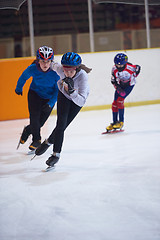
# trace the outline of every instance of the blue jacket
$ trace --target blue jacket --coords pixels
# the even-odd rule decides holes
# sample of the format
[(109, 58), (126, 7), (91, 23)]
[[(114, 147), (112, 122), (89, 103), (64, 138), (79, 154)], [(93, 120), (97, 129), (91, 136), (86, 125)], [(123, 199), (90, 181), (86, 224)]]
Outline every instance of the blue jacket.
[(40, 69), (39, 64), (34, 64), (36, 63), (32, 64), (25, 69), (20, 77), (19, 77), (16, 88), (16, 91), (21, 92), (22, 92), (23, 88), (24, 85), (29, 78), (32, 77), (32, 81), (30, 85), (30, 89), (36, 92), (41, 98), (45, 99), (49, 99), (49, 100), (48, 104), (52, 107), (53, 107), (57, 100), (58, 93), (58, 89), (57, 82), (60, 78), (58, 74), (54, 71), (50, 69), (48, 71), (44, 72)]

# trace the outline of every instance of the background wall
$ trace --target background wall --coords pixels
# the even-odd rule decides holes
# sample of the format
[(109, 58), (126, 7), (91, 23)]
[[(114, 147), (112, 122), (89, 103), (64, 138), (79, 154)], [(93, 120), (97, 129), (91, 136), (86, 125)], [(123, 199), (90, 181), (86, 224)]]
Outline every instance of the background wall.
[[(95, 52), (108, 51), (113, 51), (117, 50), (124, 51), (119, 49), (142, 49), (146, 48), (147, 44), (146, 36), (146, 32), (145, 28), (140, 30), (128, 30), (120, 31), (122, 30), (117, 31), (95, 32), (94, 34), (94, 38)], [(88, 32), (86, 33), (67, 34), (55, 35), (34, 36), (35, 49), (39, 49), (39, 46), (45, 45), (49, 46), (53, 48), (55, 54), (62, 54), (65, 52), (70, 51), (82, 53), (90, 52), (90, 37)], [(15, 38), (4, 38), (0, 39), (0, 58), (7, 58), (22, 57), (26, 57), (30, 56), (31, 52), (30, 47), (30, 37), (22, 37), (22, 41), (16, 44)], [(156, 48), (160, 47), (160, 28), (156, 29), (150, 29), (151, 41), (151, 48)], [(15, 46), (17, 46), (15, 54)]]
[[(32, 0), (35, 50), (40, 46), (47, 44), (54, 49), (55, 54), (57, 55), (69, 50), (82, 53), (90, 52), (89, 29), (88, 4), (88, 0), (60, 0), (56, 1), (46, 0)], [(139, 5), (120, 3), (106, 3), (96, 4), (95, 1), (91, 1), (95, 48), (94, 52), (105, 51), (111, 51), (127, 49), (138, 49), (147, 48), (146, 24), (145, 9), (145, 5), (137, 4)], [(28, 1), (24, 1), (19, 10), (11, 9), (0, 9), (0, 58), (26, 57), (31, 56), (29, 33)], [(160, 47), (160, 5), (150, 5), (150, 4), (157, 1), (150, 1), (148, 8), (149, 14), (149, 20), (151, 43), (150, 48), (156, 48)], [(2, 3), (7, 2), (3, 0)]]
[[(125, 102), (129, 103), (134, 102), (154, 100), (160, 99), (160, 86), (159, 73), (158, 68), (159, 70), (159, 64), (160, 48), (159, 49), (155, 49), (133, 50), (123, 52), (128, 55), (129, 62), (135, 64), (139, 64), (141, 67), (141, 72), (137, 79), (137, 84), (132, 92), (127, 98)], [(110, 83), (111, 71), (113, 65), (113, 61), (114, 57), (119, 51), (115, 51), (113, 52), (106, 52), (90, 54), (82, 54), (83, 62), (87, 64), (88, 66), (93, 68), (93, 71), (89, 75), (89, 79), (91, 91), (89, 98), (86, 105), (94, 106), (106, 104), (111, 104), (113, 100), (114, 89), (112, 84)]]
[(15, 89), (17, 81), (23, 70), (29, 65), (30, 65), (35, 58), (18, 58), (14, 59), (0, 60), (0, 70), (1, 68), (0, 75), (0, 101), (1, 107), (0, 116), (0, 120), (20, 119), (24, 118), (28, 118), (27, 95), (28, 90), (31, 79), (27, 81), (24, 87), (23, 92), (23, 96), (19, 96), (15, 93)]
[[(27, 95), (28, 90), (31, 79), (27, 81), (24, 87), (22, 97), (15, 94), (15, 89), (17, 81), (19, 77), (25, 68), (32, 63), (35, 58), (20, 58), (12, 59), (0, 60), (0, 104), (1, 102), (0, 120), (6, 120), (15, 119), (28, 118)], [(134, 64), (139, 64), (142, 68), (140, 75), (137, 79), (137, 83), (133, 91), (127, 98), (125, 102), (129, 105), (133, 105), (136, 103), (142, 104), (151, 103), (160, 103), (160, 94), (159, 65), (160, 48), (155, 49), (131, 50), (125, 52), (128, 56), (130, 62)], [(93, 69), (89, 76), (90, 94), (86, 103), (84, 110), (105, 108), (109, 108), (113, 100), (114, 88), (110, 82), (111, 70), (113, 63), (114, 56), (119, 52), (117, 50), (112, 52), (86, 53), (81, 54), (84, 64), (89, 67)], [(61, 55), (54, 56), (56, 61), (60, 62)]]

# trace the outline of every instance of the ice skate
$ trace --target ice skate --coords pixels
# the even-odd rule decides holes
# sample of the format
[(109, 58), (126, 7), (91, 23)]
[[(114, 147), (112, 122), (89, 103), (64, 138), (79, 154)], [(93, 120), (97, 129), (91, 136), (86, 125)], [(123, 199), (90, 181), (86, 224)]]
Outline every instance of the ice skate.
[(49, 146), (53, 145), (49, 143), (47, 139), (40, 145), (38, 145), (40, 146), (36, 149), (35, 154), (36, 155), (38, 156), (43, 154), (49, 147)]
[(107, 128), (106, 126), (106, 131), (104, 132), (102, 132), (102, 134), (106, 134), (113, 133), (123, 132), (124, 130), (123, 128), (122, 130), (123, 124), (123, 122), (118, 122), (114, 123), (111, 123)]
[(39, 139), (38, 141), (34, 141), (30, 144), (29, 149), (32, 151), (34, 151), (40, 146), (41, 142)]
[(123, 122), (117, 122), (113, 125), (113, 129), (122, 129), (122, 128), (124, 124)]
[(22, 133), (18, 144), (17, 149), (19, 148), (20, 144), (24, 144), (27, 140), (30, 135), (31, 134), (27, 131), (27, 127), (24, 127), (23, 132)]
[(53, 167), (58, 161), (60, 157), (60, 154), (58, 153), (53, 153), (46, 162), (46, 163), (49, 167)]
[(113, 130), (113, 125), (116, 123), (111, 123), (110, 125), (106, 127), (106, 131), (110, 131)]

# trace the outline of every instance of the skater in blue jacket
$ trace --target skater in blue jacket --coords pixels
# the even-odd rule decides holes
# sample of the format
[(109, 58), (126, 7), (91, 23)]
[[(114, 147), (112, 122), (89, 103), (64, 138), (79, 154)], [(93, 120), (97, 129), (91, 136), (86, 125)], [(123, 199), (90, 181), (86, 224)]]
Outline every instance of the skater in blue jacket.
[(29, 67), (27, 67), (19, 78), (17, 84), (15, 91), (17, 94), (22, 96), (23, 91), (23, 87), (27, 80), (32, 76), (32, 81), (28, 93), (28, 104), (30, 123), (28, 126), (24, 127), (19, 143), (18, 148), (20, 144), (24, 144), (27, 140), (30, 134), (32, 134), (32, 142), (29, 147), (30, 150), (34, 150), (40, 145), (41, 141), (41, 136), (40, 132), (41, 128), (44, 124), (48, 118), (57, 100), (58, 93), (58, 89), (57, 82), (60, 78), (56, 72), (50, 68), (54, 57), (54, 53), (52, 48), (46, 46), (42, 46), (37, 50), (36, 59)]

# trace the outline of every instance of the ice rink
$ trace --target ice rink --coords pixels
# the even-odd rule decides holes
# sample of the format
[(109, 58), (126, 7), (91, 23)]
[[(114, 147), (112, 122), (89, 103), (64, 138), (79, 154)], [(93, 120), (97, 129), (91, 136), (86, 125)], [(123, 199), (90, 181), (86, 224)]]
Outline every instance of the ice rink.
[[(47, 173), (42, 171), (46, 166), (45, 162), (53, 151), (51, 146), (46, 153), (30, 162), (31, 156), (26, 155), (31, 138), (17, 150), (16, 149), (20, 134), (24, 126), (28, 124), (28, 119), (0, 122), (0, 240), (114, 240), (160, 240), (160, 104), (142, 106), (127, 108), (125, 110), (125, 131), (121, 133), (106, 135), (101, 135), (105, 128), (111, 121), (111, 110), (105, 110), (81, 112), (66, 131), (63, 149), (60, 160), (57, 164), (55, 170)], [(56, 116), (51, 116), (42, 131), (42, 140), (48, 137), (55, 125), (56, 120)]]

